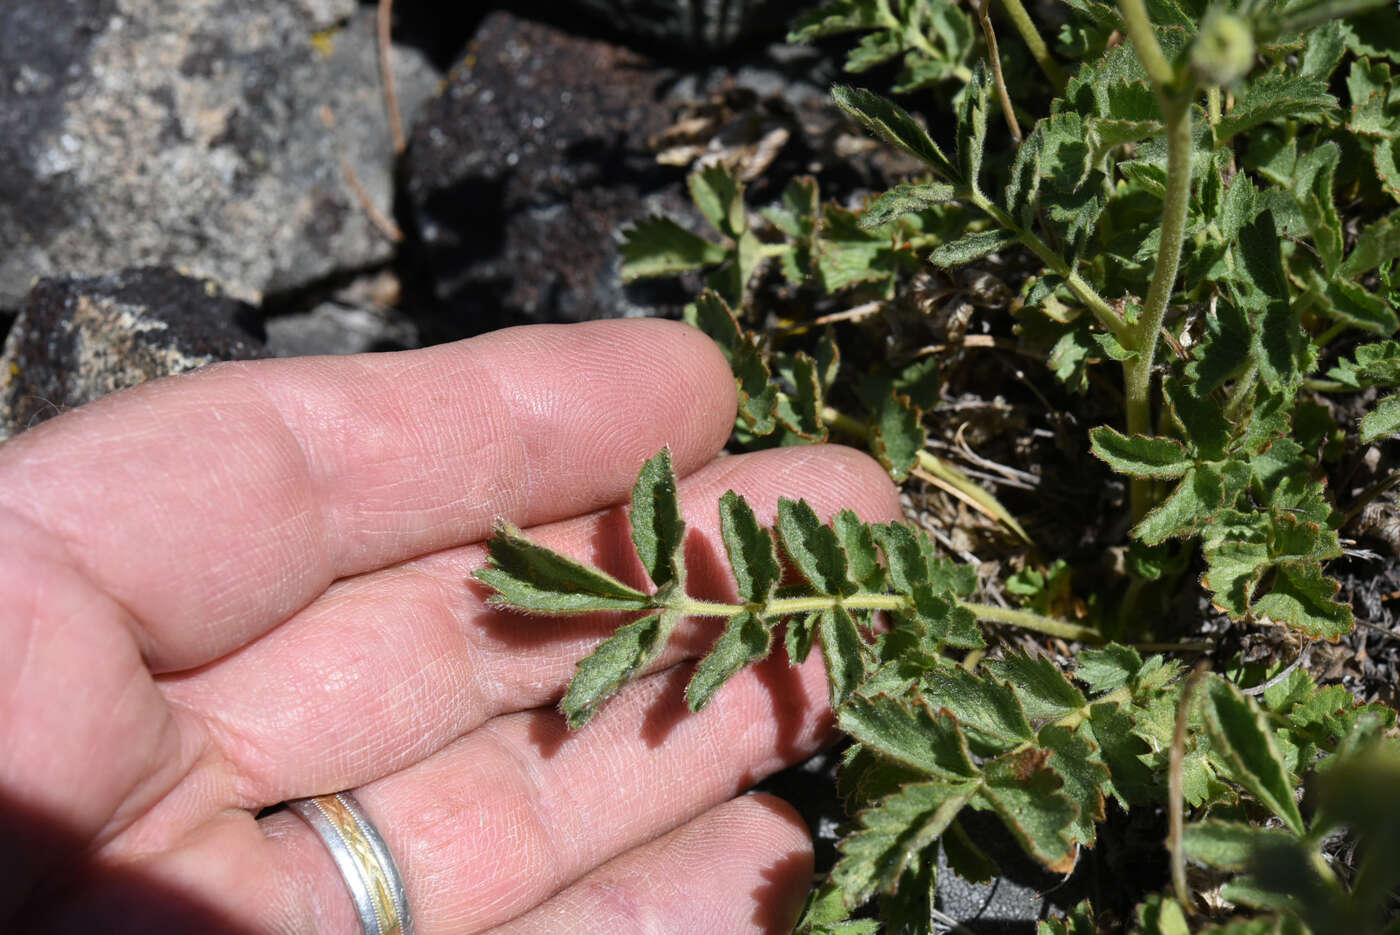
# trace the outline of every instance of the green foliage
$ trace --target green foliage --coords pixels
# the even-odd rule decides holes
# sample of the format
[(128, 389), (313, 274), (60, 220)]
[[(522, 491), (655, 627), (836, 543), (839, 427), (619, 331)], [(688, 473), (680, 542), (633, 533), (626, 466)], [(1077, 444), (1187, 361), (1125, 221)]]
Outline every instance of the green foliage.
[[(1240, 627), (1286, 627), (1303, 640), (1342, 640), (1356, 622), (1329, 570), (1349, 533), (1325, 477), (1356, 450), (1400, 432), (1400, 15), (1378, 0), (1067, 0), (1056, 8), (1064, 82), (1026, 80), (1024, 50), (1011, 40), (994, 63), (966, 5), (943, 0), (829, 0), (793, 25), (794, 41), (852, 34), (847, 73), (891, 64), (898, 103), (861, 87), (836, 86), (833, 102), (855, 125), (918, 161), (921, 171), (857, 206), (822, 201), (815, 179), (795, 178), (776, 202), (753, 212), (733, 171), (714, 165), (690, 176), (690, 194), (708, 235), (658, 217), (636, 224), (623, 241), (624, 279), (702, 270), (710, 287), (685, 313), (729, 358), (739, 395), (735, 447), (807, 444), (835, 438), (862, 443), (897, 482), (931, 478), (1031, 542), (1010, 511), (928, 451), (927, 417), (940, 401), (939, 363), (891, 337), (919, 330), (929, 281), (949, 290), (984, 268), (1013, 276), (1016, 351), (1040, 359), (1068, 389), (1101, 400), (1121, 373), (1123, 411), (1084, 426), (1081, 444), (1126, 481), (1125, 542), (1110, 542), (1118, 571), (1086, 554), (1021, 554), (1002, 590), (1023, 602), (1019, 611), (970, 603), (977, 573), (942, 559), (929, 534), (912, 524), (868, 525), (846, 511), (825, 522), (804, 501), (781, 501), (772, 530), (733, 492), (720, 501), (721, 531), (739, 602), (719, 605), (688, 595), (674, 482), (663, 454), (642, 469), (631, 509), (635, 547), (652, 584), (646, 593), (540, 547), (503, 525), (480, 575), (499, 603), (543, 613), (619, 612), (630, 618), (582, 664), (560, 705), (575, 726), (654, 661), (684, 615), (721, 617), (712, 649), (698, 661), (685, 696), (700, 711), (741, 670), (780, 651), (794, 664), (821, 650), (838, 727), (851, 739), (839, 780), (850, 819), (834, 869), (808, 901), (798, 933), (931, 932), (936, 848), (969, 878), (994, 872), (960, 824), (966, 808), (993, 814), (1034, 861), (1064, 873), (1096, 842), (1107, 799), (1129, 809), (1165, 806), (1175, 767), (1189, 816), (1180, 852), (1221, 879), (1232, 919), (1183, 893), (1148, 898), (1131, 924), (1144, 933), (1400, 931), (1384, 901), (1397, 882), (1396, 811), (1381, 794), (1398, 780), (1393, 711), (1274, 664), (1208, 677), (1183, 707), (1184, 665), (1100, 637), (1163, 639), (1160, 595), (1200, 593)], [(987, 643), (979, 618), (1081, 642), (1043, 657)], [(1362, 839), (1357, 878), (1343, 881), (1321, 855), (1329, 835)], [(1101, 926), (1085, 903), (1042, 935), (1085, 935)], [(1337, 426), (1333, 412), (1361, 393), (1368, 406), (1355, 425)], [(818, 307), (834, 322), (869, 313), (860, 328), (802, 319)], [(1078, 603), (1093, 627), (1053, 618)], [(875, 902), (884, 925), (859, 914)]]

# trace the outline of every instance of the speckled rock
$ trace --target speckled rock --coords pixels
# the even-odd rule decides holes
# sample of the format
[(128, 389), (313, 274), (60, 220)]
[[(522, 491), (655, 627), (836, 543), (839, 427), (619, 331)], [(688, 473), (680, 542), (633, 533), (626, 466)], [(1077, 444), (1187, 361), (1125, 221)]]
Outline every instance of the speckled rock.
[(653, 302), (640, 302), (636, 291), (622, 287), (617, 275), (617, 229), (647, 212), (686, 213), (681, 170), (657, 165), (646, 141), (669, 123), (673, 108), (661, 99), (670, 72), (620, 46), (567, 34), (499, 11), (486, 17), (439, 95), (427, 105), (413, 132), (404, 167), (410, 233), (408, 286), (425, 289), (418, 304), (438, 310), (426, 336), (441, 339), (529, 321), (570, 321), (643, 312)]
[(187, 371), (220, 360), (265, 357), (259, 311), (224, 294), (213, 282), (184, 276), (168, 268), (154, 267), (88, 278), (66, 277), (38, 281), (8, 335), (0, 359), (0, 440), (61, 412), (156, 377)]
[[(390, 208), (393, 157), (380, 89), (374, 41), (374, 10), (335, 0), (265, 3), (243, 0), (7, 0), (0, 4), (0, 307), (17, 304), (36, 276), (108, 270), (143, 264), (168, 264), (220, 280), (232, 294), (255, 301), (267, 293), (295, 289), (335, 271), (383, 262), (394, 246), (370, 222), (341, 169), (348, 163), (380, 211)], [(409, 114), (436, 84), (437, 75), (418, 52), (399, 48), (394, 55), (401, 103)], [(327, 34), (316, 31), (344, 14), (352, 15), (345, 28)]]

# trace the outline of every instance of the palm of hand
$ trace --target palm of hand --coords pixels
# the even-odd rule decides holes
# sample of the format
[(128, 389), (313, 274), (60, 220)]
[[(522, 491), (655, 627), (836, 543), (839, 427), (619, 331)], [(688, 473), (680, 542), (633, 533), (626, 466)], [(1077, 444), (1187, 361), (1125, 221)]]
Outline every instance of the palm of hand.
[(616, 619), (529, 620), (499, 615), (466, 579), (484, 560), (479, 542), (502, 515), (556, 548), (601, 562), (632, 583), (643, 579), (618, 510), (640, 461), (666, 443), (673, 449), (690, 527), (697, 585), (724, 596), (714, 502), (730, 486), (761, 504), (801, 491), (823, 512), (848, 504), (875, 520), (898, 515), (894, 492), (872, 461), (840, 448), (788, 449), (710, 462), (729, 432), (735, 400), (727, 366), (701, 334), (662, 322), (605, 322), (571, 328), (529, 328), (406, 355), (233, 364), (150, 385), (84, 408), (0, 446), (0, 686), (0, 817), (14, 830), (0, 893), (0, 920), (21, 919), (25, 930), (76, 929), (187, 931), (355, 931), (358, 924), (330, 855), (300, 819), (284, 811), (255, 817), (281, 800), (355, 787), (402, 869), (420, 933), (602, 931), (785, 932), (810, 880), (810, 842), (789, 808), (759, 796), (726, 801), (758, 778), (810, 753), (829, 736), (820, 659), (793, 670), (778, 659), (728, 685), (701, 716), (685, 714), (680, 663), (703, 652), (716, 634), (698, 622), (678, 634), (655, 672), (622, 692), (583, 733), (569, 734), (552, 708), (579, 659), (616, 627)]

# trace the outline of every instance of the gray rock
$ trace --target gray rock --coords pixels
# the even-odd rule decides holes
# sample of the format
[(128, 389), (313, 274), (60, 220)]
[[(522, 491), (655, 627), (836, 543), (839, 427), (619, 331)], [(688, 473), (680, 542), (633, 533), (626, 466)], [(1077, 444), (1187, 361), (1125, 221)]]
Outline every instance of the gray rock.
[(358, 0), (295, 0), (309, 23), (316, 29), (328, 29), (349, 19), (356, 14), (358, 7)]
[(439, 339), (530, 321), (570, 321), (641, 312), (643, 305), (618, 281), (616, 239), (620, 226), (650, 211), (680, 215), (688, 210), (679, 169), (657, 166), (646, 140), (668, 125), (673, 108), (661, 100), (669, 72), (620, 46), (567, 34), (499, 11), (487, 16), (439, 95), (428, 105), (413, 132), (404, 167), (408, 211), (414, 230), (408, 245), (412, 274), (430, 291), (423, 301), (440, 310), (429, 334)]
[(393, 272), (382, 271), (358, 277), (309, 309), (273, 315), (266, 318), (267, 346), (270, 355), (285, 357), (330, 354), (349, 354), (373, 351), (409, 349), (420, 345), (415, 325), (399, 310), (400, 284)]
[(181, 275), (170, 268), (140, 268), (92, 278), (68, 277), (39, 280), (9, 334), (0, 358), (0, 440), (64, 411), (156, 377), (187, 371), (215, 361), (265, 357), (258, 310), (223, 294), (215, 283)]
[[(393, 157), (379, 84), (373, 9), (335, 0), (265, 3), (248, 0), (8, 0), (0, 5), (0, 306), (17, 304), (36, 276), (75, 272), (92, 273), (134, 265), (167, 264), (222, 281), (231, 293), (255, 302), (267, 293), (295, 289), (337, 271), (384, 262), (394, 247), (371, 223), (342, 172), (342, 159), (351, 166), (374, 204), (389, 212)], [(401, 104), (408, 114), (432, 91), (438, 77), (420, 53), (401, 47), (394, 56)], [(318, 25), (346, 13), (354, 14), (345, 28), (313, 42)]]
[(630, 34), (688, 48), (721, 48), (756, 34), (781, 34), (794, 11), (804, 5), (804, 0), (575, 0), (583, 5), (605, 15), (609, 23)]

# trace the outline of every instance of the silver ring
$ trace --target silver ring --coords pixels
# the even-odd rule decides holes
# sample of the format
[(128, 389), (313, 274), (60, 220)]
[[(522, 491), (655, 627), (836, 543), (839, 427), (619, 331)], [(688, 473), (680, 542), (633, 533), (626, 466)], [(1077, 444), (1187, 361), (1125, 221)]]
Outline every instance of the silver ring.
[(413, 935), (414, 928), (401, 875), (382, 837), (352, 794), (345, 792), (290, 801), (286, 805), (309, 824), (329, 850), (345, 882), (360, 918), (365, 935)]

